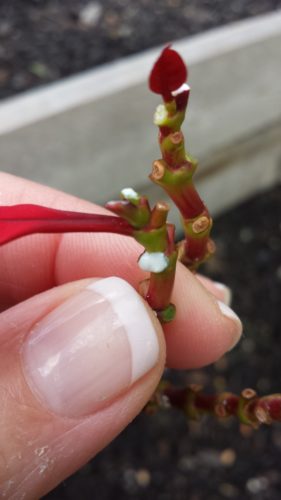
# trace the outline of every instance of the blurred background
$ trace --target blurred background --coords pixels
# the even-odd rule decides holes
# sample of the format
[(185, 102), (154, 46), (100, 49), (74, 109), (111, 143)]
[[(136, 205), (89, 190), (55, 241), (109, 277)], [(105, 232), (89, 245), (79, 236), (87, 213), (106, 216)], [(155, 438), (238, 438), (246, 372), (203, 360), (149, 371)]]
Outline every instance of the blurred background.
[[(204, 273), (216, 280), (225, 282), (233, 289), (233, 307), (243, 319), (245, 333), (240, 345), (213, 366), (188, 373), (167, 373), (176, 383), (202, 383), (208, 391), (240, 391), (249, 385), (262, 394), (281, 391), (280, 347), (281, 225), (280, 219), (281, 111), (280, 80), (280, 0), (137, 0), (67, 0), (1, 0), (0, 6), (0, 169), (60, 188), (95, 201), (105, 201), (128, 182), (159, 198), (144, 180), (150, 164), (158, 154), (156, 131), (151, 123), (157, 98), (148, 94), (146, 84), (147, 73), (157, 52), (142, 56), (143, 51), (178, 40), (183, 54), (188, 56), (192, 93), (186, 129), (190, 151), (199, 157), (201, 166), (197, 179), (199, 189), (215, 216), (213, 236), (217, 245), (217, 255), (204, 267)], [(184, 417), (172, 410), (153, 416), (140, 415), (122, 435), (95, 459), (45, 497), (49, 500), (63, 499), (204, 500), (238, 499), (279, 500), (281, 488), (281, 425), (254, 431), (233, 421), (186, 422)], [(92, 89), (85, 101), (77, 92), (99, 82), (107, 85), (109, 76), (113, 84), (106, 96)], [(71, 97), (65, 108), (58, 103), (64, 93)], [(121, 61), (121, 66), (103, 64)], [(88, 70), (86, 84), (82, 72)], [(78, 80), (66, 79), (72, 75), (77, 75)], [(134, 70), (139, 76), (134, 81)]]
[(280, 0), (123, 0), (102, 0), (98, 1), (80, 0), (2, 0), (0, 4), (0, 99), (39, 85), (82, 71), (127, 55), (133, 54), (155, 46), (198, 33), (220, 25), (272, 11), (281, 6)]

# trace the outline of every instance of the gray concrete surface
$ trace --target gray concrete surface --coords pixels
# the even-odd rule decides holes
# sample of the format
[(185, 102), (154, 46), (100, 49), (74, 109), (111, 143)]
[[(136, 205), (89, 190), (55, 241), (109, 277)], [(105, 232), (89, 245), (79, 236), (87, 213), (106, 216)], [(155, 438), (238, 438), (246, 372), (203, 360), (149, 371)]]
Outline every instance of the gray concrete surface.
[[(150, 186), (146, 180), (152, 161), (158, 157), (157, 130), (152, 124), (152, 116), (159, 99), (148, 92), (146, 81), (151, 66), (160, 50), (153, 50), (135, 56), (0, 103), (0, 169), (41, 182), (97, 202), (103, 202), (116, 196), (124, 186), (131, 186), (155, 197), (161, 196), (154, 186)], [(191, 89), (190, 104), (184, 128), (190, 152), (199, 158), (201, 166), (198, 172), (198, 187), (214, 215), (280, 179), (281, 146), (280, 141), (281, 119), (281, 72), (280, 57), (281, 35), (281, 12), (275, 13), (237, 23), (180, 41), (174, 44), (188, 63)]]

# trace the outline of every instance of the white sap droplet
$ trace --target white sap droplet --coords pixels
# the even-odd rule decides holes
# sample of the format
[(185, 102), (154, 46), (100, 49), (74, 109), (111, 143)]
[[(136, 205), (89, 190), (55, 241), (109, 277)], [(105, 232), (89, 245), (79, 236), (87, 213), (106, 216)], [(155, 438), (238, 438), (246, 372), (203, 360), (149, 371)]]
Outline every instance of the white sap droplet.
[(130, 188), (125, 188), (123, 189), (122, 189), (121, 193), (124, 198), (128, 200), (137, 200), (139, 199), (139, 195), (138, 194), (134, 189)]
[(168, 266), (169, 261), (168, 259), (163, 252), (144, 252), (140, 257), (138, 262), (139, 266), (142, 270), (150, 272), (159, 273), (165, 270)]
[(154, 122), (156, 125), (160, 125), (168, 118), (168, 114), (166, 109), (164, 105), (162, 104), (161, 104), (157, 106), (154, 116)]
[(176, 97), (178, 95), (185, 91), (186, 91), (190, 90), (190, 86), (186, 83), (182, 84), (179, 88), (172, 92), (172, 96)]

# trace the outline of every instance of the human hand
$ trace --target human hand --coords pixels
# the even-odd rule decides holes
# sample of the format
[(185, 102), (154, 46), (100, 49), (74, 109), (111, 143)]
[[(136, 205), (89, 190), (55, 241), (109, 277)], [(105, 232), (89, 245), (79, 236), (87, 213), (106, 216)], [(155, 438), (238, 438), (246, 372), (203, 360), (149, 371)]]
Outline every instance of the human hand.
[[(241, 334), (241, 322), (227, 306), (227, 290), (202, 277), (195, 277), (179, 263), (172, 300), (178, 309), (175, 320), (161, 327), (154, 314), (134, 289), (144, 277), (136, 262), (140, 252), (140, 246), (130, 238), (109, 234), (57, 234), (53, 235), (34, 235), (17, 240), (0, 248), (1, 264), (0, 301), (3, 311), (0, 316), (0, 389), (1, 397), (0, 420), (0, 498), (35, 499), (46, 493), (95, 455), (120, 433), (143, 408), (159, 382), (165, 365), (179, 369), (195, 368), (213, 362), (234, 346)], [(33, 203), (64, 209), (103, 213), (104, 209), (60, 192), (5, 174), (1, 174), (1, 204)]]

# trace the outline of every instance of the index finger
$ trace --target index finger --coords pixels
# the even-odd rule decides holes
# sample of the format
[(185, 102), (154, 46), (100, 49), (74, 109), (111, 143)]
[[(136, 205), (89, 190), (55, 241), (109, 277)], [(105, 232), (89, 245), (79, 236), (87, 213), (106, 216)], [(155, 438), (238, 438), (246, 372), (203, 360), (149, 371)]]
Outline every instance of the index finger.
[[(137, 258), (143, 250), (135, 241), (128, 237), (110, 234), (80, 234), (48, 235), (34, 235), (22, 238), (0, 248), (1, 265), (0, 298), (3, 307), (7, 307), (54, 286), (88, 277), (96, 277), (117, 276), (126, 280), (136, 288), (145, 275), (137, 266)], [(176, 304), (177, 312), (175, 320), (164, 327), (167, 345), (167, 361), (170, 366), (181, 368), (196, 367), (215, 361), (236, 343), (241, 334), (241, 324), (237, 316), (226, 306), (219, 303), (199, 282), (195, 277), (180, 264), (178, 263), (172, 301)], [(85, 212), (106, 213), (105, 209), (63, 193), (7, 174), (0, 174), (2, 204), (34, 203), (56, 208)]]
[[(41, 234), (24, 237), (0, 247), (1, 267), (0, 290), (0, 299), (2, 307), (13, 305), (53, 286), (85, 277), (98, 271), (101, 275), (116, 271), (116, 265), (118, 262), (118, 271), (125, 280), (128, 276), (129, 267), (126, 263), (123, 253), (121, 259), (120, 250), (124, 244), (124, 237), (128, 253), (134, 262), (141, 251), (141, 247), (133, 239), (118, 235), (82, 233), (78, 234)], [(53, 189), (1, 172), (0, 177), (1, 190), (0, 197), (0, 205), (8, 205), (24, 203), (32, 203), (54, 208), (84, 212), (97, 213), (108, 213), (105, 209), (99, 206)], [(134, 278), (136, 283), (141, 273)], [(106, 244), (103, 243), (106, 236)]]

